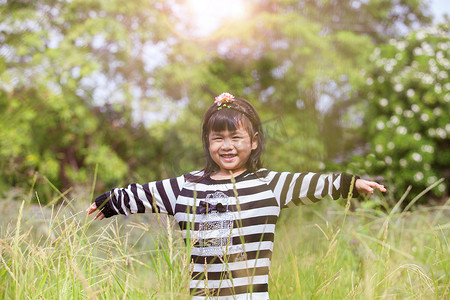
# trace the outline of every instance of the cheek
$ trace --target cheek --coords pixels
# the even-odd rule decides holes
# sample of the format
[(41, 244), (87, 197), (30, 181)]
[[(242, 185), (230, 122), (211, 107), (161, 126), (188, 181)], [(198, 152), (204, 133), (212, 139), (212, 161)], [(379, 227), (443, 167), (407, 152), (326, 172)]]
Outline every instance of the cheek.
[(244, 150), (248, 148), (250, 148), (250, 143), (246, 141), (238, 141), (233, 143), (234, 147), (240, 150)]
[(210, 143), (208, 149), (210, 153), (218, 151), (218, 150), (220, 147), (220, 145), (216, 143), (212, 142), (214, 143)]

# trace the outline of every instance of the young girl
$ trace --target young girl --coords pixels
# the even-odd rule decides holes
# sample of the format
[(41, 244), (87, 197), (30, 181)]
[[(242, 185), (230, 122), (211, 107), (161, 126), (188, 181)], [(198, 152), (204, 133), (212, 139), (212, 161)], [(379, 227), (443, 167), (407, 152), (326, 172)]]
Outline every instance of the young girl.
[(263, 169), (260, 158), (264, 148), (264, 137), (260, 119), (254, 107), (245, 99), (236, 99), (227, 92), (215, 98), (215, 103), (206, 112), (203, 119), (202, 138), (206, 162), (205, 169), (174, 178), (151, 182), (142, 185), (133, 184), (121, 189), (116, 188), (97, 197), (92, 205), (88, 208), (87, 213), (91, 214), (100, 209), (95, 218), (101, 219), (110, 217), (114, 215), (153, 212), (167, 213), (174, 216), (180, 227), (184, 238), (191, 237), (194, 245), (191, 251), (192, 267), (193, 271), (190, 286), (191, 293), (195, 299), (204, 299), (208, 297), (223, 299), (269, 299), (268, 289), (269, 273), (274, 240), (275, 226), (281, 210), (287, 206), (314, 203), (327, 196), (335, 199), (348, 197), (351, 192), (355, 198), (360, 193), (373, 193), (375, 188), (385, 193), (385, 187), (376, 183), (357, 178), (352, 182), (352, 175), (340, 174), (323, 175), (308, 172), (300, 173), (276, 172)]

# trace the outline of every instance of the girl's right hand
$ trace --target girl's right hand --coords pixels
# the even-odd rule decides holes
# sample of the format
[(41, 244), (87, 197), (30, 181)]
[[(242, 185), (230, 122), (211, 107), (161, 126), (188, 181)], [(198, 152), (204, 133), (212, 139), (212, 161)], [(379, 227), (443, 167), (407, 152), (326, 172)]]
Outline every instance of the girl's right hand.
[[(92, 203), (88, 209), (86, 211), (88, 215), (89, 213), (89, 215), (93, 213), (98, 209), (95, 203)], [(105, 218), (103, 213), (100, 210), (95, 217), (94, 218), (94, 219), (98, 219), (101, 220)]]

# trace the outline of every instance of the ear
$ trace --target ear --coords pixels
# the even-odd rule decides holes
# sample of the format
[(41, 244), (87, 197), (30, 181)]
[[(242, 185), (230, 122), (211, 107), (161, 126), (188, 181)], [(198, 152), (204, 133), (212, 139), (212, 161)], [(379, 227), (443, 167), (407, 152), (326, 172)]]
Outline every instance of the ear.
[(258, 147), (258, 132), (255, 132), (255, 133), (252, 139), (251, 144), (252, 142), (251, 148), (252, 150), (256, 150)]

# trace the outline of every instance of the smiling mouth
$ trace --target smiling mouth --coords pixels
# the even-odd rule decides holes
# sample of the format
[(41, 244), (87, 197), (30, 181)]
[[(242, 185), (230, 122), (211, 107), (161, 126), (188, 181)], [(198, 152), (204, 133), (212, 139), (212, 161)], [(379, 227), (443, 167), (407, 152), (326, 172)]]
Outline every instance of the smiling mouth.
[(233, 158), (237, 156), (236, 154), (223, 154), (219, 156), (226, 159), (229, 159)]

